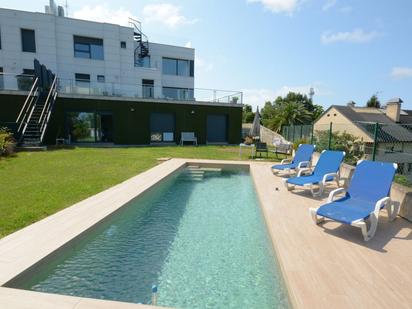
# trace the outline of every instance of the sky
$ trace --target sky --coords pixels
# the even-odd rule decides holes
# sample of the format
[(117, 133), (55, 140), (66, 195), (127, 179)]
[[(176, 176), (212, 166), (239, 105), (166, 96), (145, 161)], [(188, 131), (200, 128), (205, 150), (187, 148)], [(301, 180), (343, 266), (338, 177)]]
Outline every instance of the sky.
[[(382, 103), (393, 97), (403, 98), (403, 108), (412, 110), (412, 13), (412, 1), (406, 0), (227, 0), (138, 1), (133, 0), (68, 0), (68, 16), (72, 17), (127, 25), (128, 16), (142, 21), (143, 29), (150, 41), (191, 47), (195, 48), (195, 88), (205, 88), (238, 90), (244, 92), (244, 103), (262, 107), (267, 100), (273, 101), (276, 97), (294, 91), (307, 94), (312, 86), (315, 92), (314, 103), (327, 107), (333, 104), (345, 104), (352, 99), (359, 106), (364, 106), (370, 95), (377, 94)], [(32, 11), (43, 11), (46, 0), (17, 1), (12, 0), (0, 0), (0, 7)], [(57, 0), (58, 5), (65, 5), (65, 0)]]

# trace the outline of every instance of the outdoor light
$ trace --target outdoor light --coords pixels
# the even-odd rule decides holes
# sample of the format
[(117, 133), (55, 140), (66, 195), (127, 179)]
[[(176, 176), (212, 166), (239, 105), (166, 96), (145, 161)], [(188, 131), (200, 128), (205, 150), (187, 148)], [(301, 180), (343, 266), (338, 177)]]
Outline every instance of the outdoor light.
[(133, 112), (136, 110), (133, 108), (131, 108), (130, 111)]
[(194, 115), (195, 113), (194, 109), (193, 111), (192, 109), (191, 114)]

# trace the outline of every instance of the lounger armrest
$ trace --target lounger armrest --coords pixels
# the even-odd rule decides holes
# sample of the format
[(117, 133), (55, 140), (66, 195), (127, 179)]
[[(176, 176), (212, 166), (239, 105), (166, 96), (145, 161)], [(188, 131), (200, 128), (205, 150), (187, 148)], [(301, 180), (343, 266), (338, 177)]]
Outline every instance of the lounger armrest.
[(382, 207), (387, 205), (391, 201), (390, 197), (385, 197), (381, 199), (376, 202), (375, 207), (374, 213), (375, 213), (377, 217), (379, 213), (379, 212)]
[(302, 168), (304, 169), (300, 169), (297, 175), (297, 177), (303, 176), (301, 175), (304, 174), (305, 174), (309, 172), (309, 174), (312, 174), (312, 170), (309, 168)]
[(303, 161), (298, 164), (298, 169), (307, 168), (309, 168), (310, 164), (310, 161)]
[(330, 192), (329, 196), (328, 197), (327, 203), (329, 203), (333, 202), (333, 200), (335, 196), (336, 195), (340, 194), (346, 191), (346, 189), (344, 188), (338, 188)]
[(323, 184), (326, 184), (327, 180), (330, 177), (334, 177), (332, 178), (336, 179), (338, 178), (338, 174), (336, 173), (328, 173), (324, 175), (322, 181)]
[(292, 160), (290, 159), (284, 159), (282, 160), (281, 161), (281, 165), (287, 164), (292, 162)]

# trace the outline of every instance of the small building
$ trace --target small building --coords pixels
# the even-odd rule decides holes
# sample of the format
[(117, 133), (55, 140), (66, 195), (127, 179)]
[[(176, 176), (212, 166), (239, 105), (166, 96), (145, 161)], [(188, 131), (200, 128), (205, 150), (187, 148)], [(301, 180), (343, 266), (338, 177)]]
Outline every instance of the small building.
[[(235, 144), (240, 142), (242, 114), (242, 92), (194, 88), (195, 49), (151, 42), (143, 32), (141, 24), (137, 20), (129, 19), (129, 27), (65, 17), (64, 9), (51, 0), (44, 13), (13, 10), (0, 8), (0, 126), (5, 125), (19, 129), (17, 133), (24, 143), (41, 144), (55, 144), (57, 139), (72, 143), (155, 144), (179, 142), (181, 132), (194, 132), (200, 144), (212, 143)], [(51, 80), (44, 86), (35, 80), (43, 81), (56, 78), (56, 84)], [(27, 104), (31, 105), (24, 121), (19, 115), (26, 114)], [(50, 117), (43, 116), (49, 107)], [(23, 121), (30, 123), (24, 130)], [(51, 91), (56, 92), (55, 100)], [(36, 70), (36, 60), (40, 69)]]
[(345, 132), (353, 135), (363, 142), (366, 158), (371, 158), (375, 136), (375, 124), (378, 123), (376, 155), (376, 160), (394, 162), (399, 164), (399, 172), (406, 174), (412, 174), (412, 110), (402, 110), (401, 105), (404, 102), (399, 98), (395, 98), (388, 101), (383, 108), (356, 107), (355, 102), (349, 102), (346, 106), (336, 105), (330, 106), (319, 118), (314, 125), (314, 131), (327, 131), (332, 123), (332, 132)]

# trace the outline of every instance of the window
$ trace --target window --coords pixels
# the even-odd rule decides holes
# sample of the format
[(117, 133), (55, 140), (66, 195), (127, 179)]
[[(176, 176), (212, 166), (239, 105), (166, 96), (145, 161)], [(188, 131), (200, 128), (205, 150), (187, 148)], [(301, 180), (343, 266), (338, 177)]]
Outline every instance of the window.
[(2, 48), (1, 41), (1, 27), (0, 30), (0, 50)]
[(72, 142), (84, 143), (97, 142), (113, 142), (113, 118), (111, 113), (107, 112), (69, 112), (66, 114), (67, 134), (69, 135)]
[(88, 74), (79, 73), (75, 73), (75, 86), (78, 88), (76, 89), (79, 94), (90, 94), (90, 75)]
[(163, 67), (163, 74), (173, 75), (184, 76), (193, 76), (194, 74), (194, 61), (184, 60), (169, 58), (163, 58), (162, 69)]
[(104, 59), (103, 40), (101, 39), (85, 37), (78, 36), (74, 36), (74, 56), (80, 58), (84, 58), (102, 60)]
[(0, 89), (4, 89), (4, 82), (3, 71), (3, 67), (0, 67)]
[(105, 76), (103, 75), (97, 75), (97, 81), (103, 83), (105, 82)]
[(153, 98), (154, 96), (154, 80), (143, 79), (142, 82), (142, 94), (143, 98)]
[(126, 42), (125, 41), (121, 41), (120, 43), (120, 47), (124, 49), (126, 48)]
[(187, 88), (181, 88), (167, 87), (163, 87), (163, 97), (167, 99), (182, 100), (193, 100), (194, 98), (194, 94), (193, 89)]
[(21, 29), (22, 50), (24, 52), (30, 52), (35, 53), (36, 51), (35, 36), (35, 32), (34, 30), (26, 29)]
[(140, 67), (150, 68), (150, 56), (145, 56), (147, 57), (140, 58), (137, 62), (137, 66)]
[(30, 75), (34, 76), (35, 72), (34, 69), (23, 69), (23, 75)]

